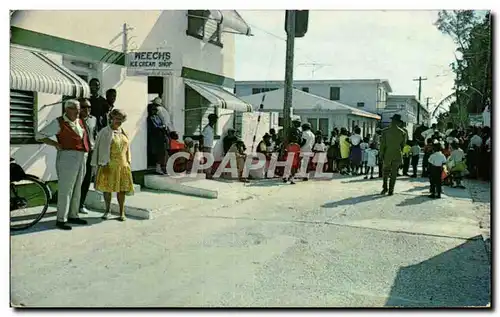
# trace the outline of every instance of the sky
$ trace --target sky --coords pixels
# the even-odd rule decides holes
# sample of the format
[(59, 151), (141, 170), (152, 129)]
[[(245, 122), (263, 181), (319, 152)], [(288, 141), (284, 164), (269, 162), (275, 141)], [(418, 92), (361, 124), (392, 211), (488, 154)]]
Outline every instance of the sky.
[[(418, 96), (418, 82), (412, 80), (420, 76), (427, 77), (427, 81), (422, 81), (422, 100), (430, 96), (430, 107), (451, 93), (454, 82), (454, 75), (450, 66), (454, 59), (455, 45), (449, 36), (440, 33), (433, 24), (437, 19), (438, 11), (346, 11), (316, 10), (309, 13), (308, 33), (302, 38), (295, 38), (294, 80), (321, 79), (388, 79), (394, 94)], [(284, 80), (286, 37), (284, 29), (285, 10), (261, 11), (237, 10), (252, 28), (253, 37), (236, 36), (236, 59), (235, 80)], [(316, 67), (313, 75), (311, 63), (322, 64)]]

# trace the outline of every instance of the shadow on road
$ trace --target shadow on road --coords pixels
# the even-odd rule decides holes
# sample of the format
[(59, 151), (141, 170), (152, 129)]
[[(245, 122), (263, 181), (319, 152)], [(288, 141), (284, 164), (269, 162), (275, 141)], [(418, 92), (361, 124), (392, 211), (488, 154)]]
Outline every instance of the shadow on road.
[[(20, 235), (46, 231), (51, 230), (60, 230), (56, 226), (56, 219), (50, 220), (43, 221), (43, 220), (39, 222), (33, 226), (25, 230), (15, 231), (11, 231), (11, 236), (15, 236)], [(83, 217), (81, 218), (87, 220), (88, 224), (86, 225), (81, 225), (69, 224), (70, 226), (75, 227), (81, 227), (93, 225), (100, 223), (103, 221), (100, 217)], [(111, 219), (107, 221), (111, 221), (115, 218), (111, 218)]]
[(411, 188), (405, 191), (406, 192), (420, 192), (424, 190), (428, 190), (427, 191), (430, 189), (430, 185), (428, 186), (419, 186)]
[(397, 206), (408, 206), (421, 204), (423, 203), (431, 200), (432, 199), (425, 195), (420, 195), (418, 196), (413, 196), (410, 198), (408, 198), (401, 202), (396, 205)]
[(338, 201), (330, 202), (326, 203), (321, 206), (323, 208), (334, 208), (339, 206), (350, 205), (366, 202), (375, 200), (380, 199), (386, 197), (386, 196), (378, 194), (369, 194), (371, 195), (367, 195), (361, 196), (348, 198)]
[(382, 180), (382, 178), (379, 178), (377, 177), (373, 179), (364, 179), (364, 175), (363, 178), (350, 180), (349, 181), (345, 181), (341, 182), (344, 184), (357, 183), (371, 182), (379, 180)]
[(400, 268), (392, 287), (386, 307), (446, 307), (485, 306), (491, 302), (491, 279), (490, 266), (481, 236), (477, 236), (456, 247), (420, 263)]

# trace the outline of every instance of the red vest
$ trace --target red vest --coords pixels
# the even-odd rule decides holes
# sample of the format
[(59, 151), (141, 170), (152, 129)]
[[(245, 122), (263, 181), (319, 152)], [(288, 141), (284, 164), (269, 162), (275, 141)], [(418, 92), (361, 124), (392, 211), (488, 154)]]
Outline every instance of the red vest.
[(57, 135), (57, 139), (63, 150), (70, 150), (88, 152), (90, 148), (89, 143), (87, 132), (82, 120), (78, 118), (78, 122), (83, 129), (84, 133), (83, 134), (83, 138), (79, 136), (63, 118), (64, 117), (59, 117), (58, 119), (60, 126), (60, 131)]

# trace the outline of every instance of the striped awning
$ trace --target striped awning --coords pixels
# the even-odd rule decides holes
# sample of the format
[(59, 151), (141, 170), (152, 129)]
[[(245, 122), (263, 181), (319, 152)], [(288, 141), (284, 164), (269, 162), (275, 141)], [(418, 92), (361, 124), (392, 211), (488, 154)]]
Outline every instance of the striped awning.
[(185, 84), (186, 84), (206, 99), (212, 104), (221, 108), (233, 110), (239, 112), (252, 112), (253, 110), (252, 105), (243, 100), (239, 98), (235, 95), (225, 90), (223, 87), (186, 79), (184, 79)]
[(75, 97), (90, 97), (90, 88), (86, 82), (68, 69), (56, 63), (42, 53), (11, 46), (10, 49), (10, 89), (16, 90), (20, 90)]
[(221, 23), (222, 23), (224, 31), (228, 29), (234, 31), (230, 33), (240, 34), (248, 36), (252, 36), (251, 28), (245, 20), (241, 16), (236, 10), (209, 10), (211, 14), (211, 17)]

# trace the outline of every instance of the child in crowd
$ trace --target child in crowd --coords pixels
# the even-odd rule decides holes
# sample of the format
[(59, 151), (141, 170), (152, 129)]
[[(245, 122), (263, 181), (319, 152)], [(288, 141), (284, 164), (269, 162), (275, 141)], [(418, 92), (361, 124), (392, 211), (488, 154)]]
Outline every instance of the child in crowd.
[(430, 187), (430, 198), (441, 198), (441, 194), (442, 182), (441, 178), (443, 170), (443, 166), (446, 164), (447, 160), (442, 151), (442, 146), (439, 142), (434, 144), (434, 152), (429, 158), (429, 165)]
[(458, 142), (454, 142), (450, 145), (452, 150), (449, 158), (448, 159), (447, 166), (450, 173), (449, 177), (450, 179), (450, 185), (455, 188), (459, 188), (466, 189), (461, 183), (462, 178), (465, 171), (467, 167), (465, 161), (465, 152), (460, 148), (460, 144)]
[(368, 173), (367, 166), (367, 154), (366, 152), (369, 148), (369, 141), (368, 137), (365, 137), (360, 145), (360, 146), (362, 153), (362, 157), (361, 174), (366, 173), (366, 174)]
[(412, 178), (416, 178), (417, 176), (417, 169), (420, 155), (421, 149), (417, 141), (415, 139), (411, 148), (411, 156), (412, 154), (411, 160), (411, 164), (413, 169), (413, 173)]
[(367, 166), (365, 171), (366, 177), (365, 175), (364, 179), (368, 179), (368, 174), (370, 171), (370, 179), (374, 179), (373, 175), (374, 171), (374, 167), (377, 166), (378, 162), (377, 163), (378, 157), (379, 151), (378, 151), (375, 143), (371, 143), (369, 149), (366, 150)]
[(433, 152), (433, 142), (431, 138), (427, 139), (427, 143), (424, 148), (424, 153), (422, 167), (423, 171), (422, 172), (422, 177), (427, 177), (428, 175), (428, 161), (430, 156)]
[(410, 163), (411, 155), (411, 148), (410, 141), (407, 141), (407, 142), (402, 151), (403, 157), (403, 174), (404, 176), (408, 176), (408, 172)]
[(359, 175), (359, 170), (361, 166), (362, 162), (362, 151), (360, 146), (362, 142), (362, 138), (360, 134), (361, 133), (361, 129), (359, 127), (355, 127), (354, 132), (348, 139), (351, 146), (350, 149), (350, 158), (352, 170), (352, 175), (354, 176)]
[(450, 145), (448, 142), (441, 142), (443, 147), (442, 153), (444, 154), (446, 158), (450, 157), (451, 154)]

